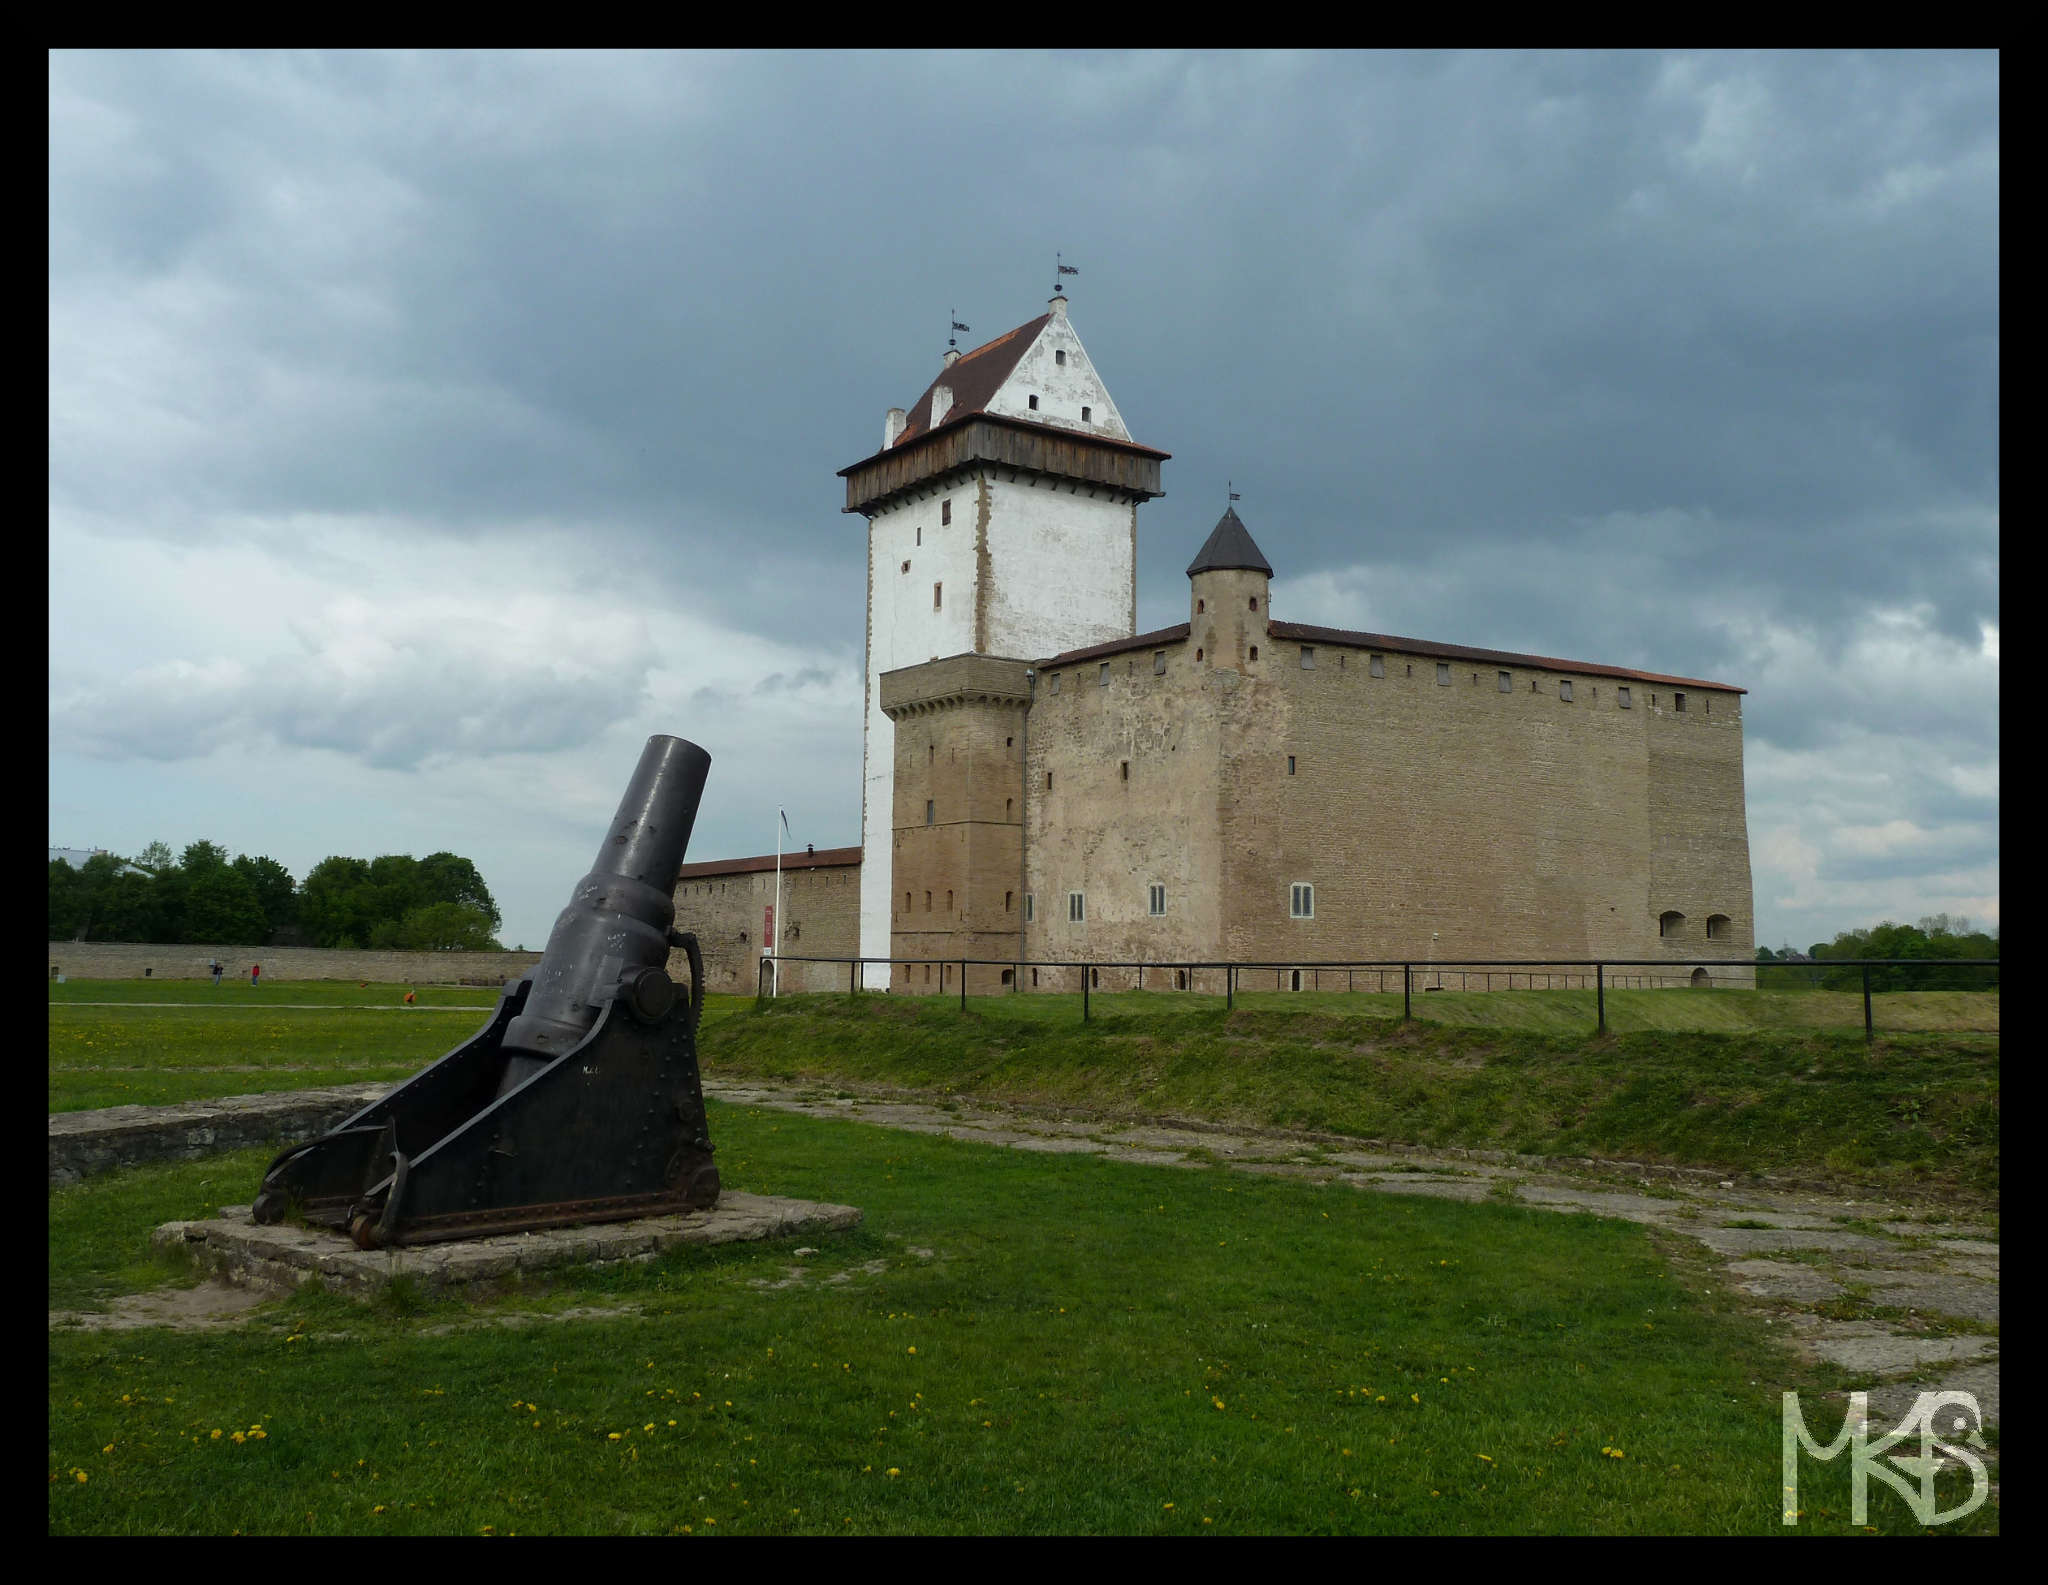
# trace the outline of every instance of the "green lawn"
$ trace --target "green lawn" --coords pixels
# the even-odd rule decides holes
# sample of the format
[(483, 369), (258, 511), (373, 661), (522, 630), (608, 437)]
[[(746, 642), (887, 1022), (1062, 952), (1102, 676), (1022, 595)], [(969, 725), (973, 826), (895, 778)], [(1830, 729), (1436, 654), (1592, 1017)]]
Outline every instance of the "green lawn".
[[(1463, 1205), (1268, 1179), (1021, 1152), (714, 1104), (711, 1121), (729, 1187), (859, 1203), (867, 1222), (800, 1259), (789, 1242), (698, 1250), (509, 1297), (523, 1308), (635, 1306), (632, 1314), (436, 1332), (471, 1312), (393, 1302), (365, 1309), (322, 1294), (280, 1301), (236, 1332), (51, 1333), (48, 1472), (51, 1533), (805, 1533), (1780, 1533), (1778, 1392), (1839, 1384), (1793, 1364), (1692, 1253), (1634, 1225), (1495, 1204)], [(65, 1296), (88, 1299), (167, 1278), (138, 1253), (154, 1223), (249, 1195), (262, 1151), (195, 1164), (139, 1169), (50, 1194), (51, 1271)], [(1803, 1529), (1847, 1530), (1847, 1460), (1802, 1470)], [(1917, 1530), (1903, 1503), (1877, 1490), (1869, 1520), (1885, 1531)], [(1958, 1528), (1996, 1529), (1995, 1508)]]
[[(237, 1093), (257, 1093), (406, 1078), (476, 1033), (497, 1003), (495, 992), (421, 986), (416, 1006), (403, 1006), (404, 986), (304, 982), (261, 989), (170, 981), (159, 990), (180, 992), (169, 1006), (149, 1006), (136, 981), (102, 981), (50, 985), (48, 1110), (56, 1112), (126, 1104), (160, 1104)], [(707, 1024), (753, 1004), (746, 997), (712, 997), (705, 1013)]]

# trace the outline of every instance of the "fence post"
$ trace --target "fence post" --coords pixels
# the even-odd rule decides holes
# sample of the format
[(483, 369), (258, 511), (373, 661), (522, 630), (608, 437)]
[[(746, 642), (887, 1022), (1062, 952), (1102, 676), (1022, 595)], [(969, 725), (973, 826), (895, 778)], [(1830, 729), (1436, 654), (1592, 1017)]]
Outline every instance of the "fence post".
[(1234, 965), (1226, 963), (1226, 1012), (1228, 1013), (1232, 1010), (1234, 999)]
[(1874, 1039), (1870, 981), (1870, 967), (1867, 962), (1861, 966), (1863, 1003), (1864, 1009), (1866, 1044), (1872, 1043)]
[(967, 994), (967, 961), (963, 959), (961, 963), (962, 971), (962, 977), (960, 991), (960, 1003), (962, 1012), (966, 1012)]
[(1090, 1020), (1090, 970), (1084, 965), (1083, 980), (1083, 991), (1084, 1023)]
[(760, 1010), (765, 1001), (765, 993), (766, 959), (761, 959), (757, 968), (757, 986), (756, 1011)]
[(1605, 1032), (1604, 1005), (1604, 964), (1596, 964), (1596, 1001), (1598, 1012), (1598, 1020), (1597, 1033), (1604, 1036)]
[(1412, 965), (1404, 962), (1403, 967), (1404, 982), (1403, 999), (1403, 1019), (1408, 1021), (1412, 1016), (1411, 995), (1412, 975), (1411, 971)]
[(859, 960), (855, 959), (849, 965), (849, 997), (857, 997), (857, 979), (860, 965)]

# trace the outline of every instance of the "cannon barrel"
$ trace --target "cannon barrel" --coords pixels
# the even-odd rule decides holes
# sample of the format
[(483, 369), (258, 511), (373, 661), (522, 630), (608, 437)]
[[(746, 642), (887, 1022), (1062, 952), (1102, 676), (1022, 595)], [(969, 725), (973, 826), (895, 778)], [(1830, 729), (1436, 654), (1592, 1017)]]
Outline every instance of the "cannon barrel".
[(660, 1017), (674, 1003), (674, 988), (666, 975), (676, 885), (709, 771), (710, 755), (698, 745), (670, 735), (651, 736), (589, 873), (579, 883), (552, 930), (523, 1011), (508, 1025), (503, 1042), (508, 1061), (497, 1092), (504, 1096), (589, 1035), (603, 1002), (619, 995), (644, 1017)]

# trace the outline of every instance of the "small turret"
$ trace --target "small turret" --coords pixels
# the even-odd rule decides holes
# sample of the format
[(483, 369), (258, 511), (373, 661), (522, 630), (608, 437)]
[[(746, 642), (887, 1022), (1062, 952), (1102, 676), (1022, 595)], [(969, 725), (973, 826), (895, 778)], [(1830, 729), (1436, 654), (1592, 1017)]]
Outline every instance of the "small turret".
[(1258, 663), (1269, 617), (1269, 593), (1272, 569), (1232, 506), (1228, 508), (1189, 566), (1191, 638), (1203, 666), (1231, 666), (1241, 671)]

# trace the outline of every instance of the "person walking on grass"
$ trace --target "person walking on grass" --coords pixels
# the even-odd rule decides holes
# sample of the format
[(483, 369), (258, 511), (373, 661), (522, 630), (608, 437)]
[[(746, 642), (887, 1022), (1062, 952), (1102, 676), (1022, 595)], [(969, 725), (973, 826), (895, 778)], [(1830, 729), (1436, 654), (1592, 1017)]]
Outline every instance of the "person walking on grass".
[(260, 963), (252, 964), (251, 975), (251, 984), (253, 989), (259, 984), (261, 971)]
[(212, 983), (216, 988), (222, 983), (223, 971), (223, 966), (218, 959), (210, 960), (210, 967)]

